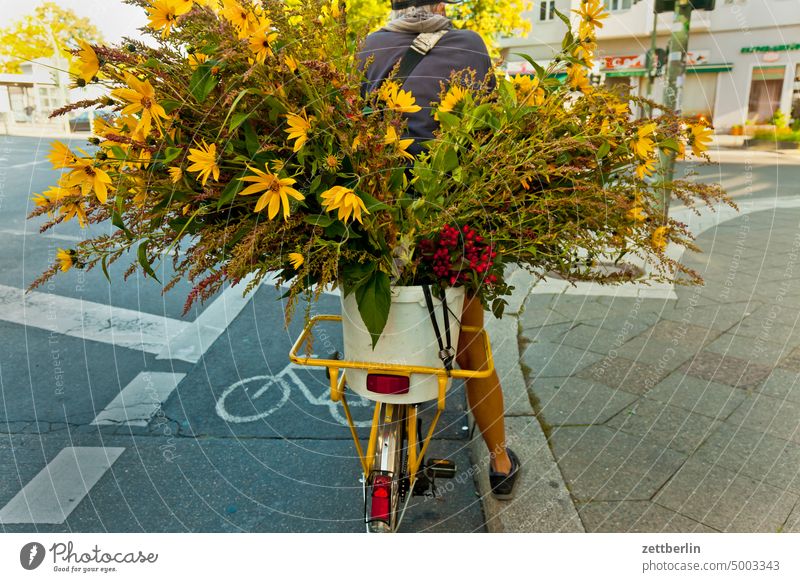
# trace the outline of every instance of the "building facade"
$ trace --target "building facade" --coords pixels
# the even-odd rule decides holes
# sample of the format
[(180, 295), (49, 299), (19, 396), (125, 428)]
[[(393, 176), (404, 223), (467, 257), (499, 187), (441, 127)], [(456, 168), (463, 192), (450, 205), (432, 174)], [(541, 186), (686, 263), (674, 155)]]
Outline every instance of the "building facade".
[[(681, 90), (681, 109), (685, 115), (702, 116), (712, 121), (716, 128), (723, 131), (737, 125), (767, 123), (778, 109), (788, 115), (800, 120), (800, 0), (717, 0), (714, 11), (693, 10), (686, 73)], [(655, 0), (605, 0), (609, 16), (597, 30), (599, 75), (602, 82), (633, 94), (662, 101), (664, 76), (651, 80), (646, 67), (646, 55), (651, 46), (655, 20), (656, 46), (666, 50), (673, 21), (672, 13), (659, 14), (655, 19), (653, 10)], [(566, 25), (555, 15), (556, 10), (575, 17), (571, 10), (580, 7), (580, 0), (533, 0), (533, 10), (526, 14), (532, 21), (531, 33), (525, 38), (506, 38), (501, 41), (509, 73), (532, 73), (528, 64), (513, 53), (523, 53), (542, 63), (548, 62), (559, 49)]]

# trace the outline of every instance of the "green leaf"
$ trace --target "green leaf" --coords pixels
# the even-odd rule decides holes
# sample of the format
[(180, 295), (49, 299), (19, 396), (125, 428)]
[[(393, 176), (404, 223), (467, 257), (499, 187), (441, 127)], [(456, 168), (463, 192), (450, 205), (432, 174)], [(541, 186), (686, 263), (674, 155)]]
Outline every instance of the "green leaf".
[(491, 309), (493, 314), (497, 319), (501, 319), (503, 315), (505, 308), (508, 303), (505, 299), (500, 298), (496, 298), (491, 305)]
[(391, 302), (390, 276), (381, 271), (375, 271), (371, 277), (362, 285), (355, 290), (358, 308), (365, 325), (371, 336), (373, 350), (377, 343), (388, 319)]
[(512, 53), (516, 56), (521, 57), (529, 63), (535, 71), (537, 76), (541, 79), (543, 79), (546, 77), (546, 73), (543, 67), (536, 63), (534, 59), (529, 55), (522, 53)]
[(368, 211), (371, 212), (389, 209), (389, 206), (373, 197), (365, 192), (360, 191), (356, 191), (356, 194), (361, 198), (365, 205)]
[(190, 80), (189, 87), (190, 92), (196, 100), (200, 103), (204, 102), (207, 97), (216, 86), (218, 82), (218, 78), (211, 74), (212, 65), (206, 64), (201, 64), (195, 71)]
[(597, 154), (597, 158), (602, 158), (606, 156), (610, 151), (612, 145), (608, 142), (604, 142), (598, 149)]
[(113, 153), (116, 160), (125, 160), (127, 159), (127, 155), (125, 151), (119, 146), (112, 146), (111, 149), (112, 153)]
[(162, 161), (164, 164), (168, 164), (175, 160), (183, 151), (181, 148), (169, 147), (165, 148), (164, 157)]
[(308, 224), (325, 228), (330, 226), (334, 223), (334, 219), (329, 216), (325, 215), (309, 215), (304, 218), (304, 221)]
[(564, 14), (556, 9), (553, 9), (555, 14), (559, 17), (570, 30), (571, 28), (571, 23), (568, 16)]
[(245, 138), (245, 142), (246, 146), (248, 152), (251, 157), (255, 155), (258, 151), (260, 147), (259, 140), (252, 123), (247, 123), (244, 127)]
[(150, 276), (158, 282), (160, 283), (153, 270), (147, 257), (147, 242), (144, 242), (139, 245), (137, 253), (139, 262), (146, 274)]
[(171, 100), (163, 100), (158, 102), (164, 109), (167, 114), (171, 113), (173, 111), (182, 105), (181, 101)]
[(369, 263), (364, 264), (360, 263), (352, 263), (345, 266), (342, 270), (342, 285), (345, 297), (359, 287), (365, 284), (375, 270), (375, 263)]
[(438, 117), (440, 124), (443, 129), (451, 129), (459, 127), (461, 123), (461, 119), (457, 116), (448, 112), (444, 112), (438, 111)]
[(659, 146), (662, 148), (669, 149), (676, 152), (680, 152), (680, 145), (676, 139), (672, 138), (668, 138), (659, 143)]
[(231, 132), (235, 131), (241, 124), (249, 118), (252, 112), (240, 112), (232, 115), (230, 121), (229, 128)]
[(102, 258), (101, 263), (102, 271), (110, 285), (112, 282), (108, 272), (107, 263), (108, 256), (104, 255)]
[(247, 172), (242, 172), (229, 182), (223, 190), (217, 203), (217, 210), (221, 209), (223, 206), (232, 202), (239, 191), (243, 189), (245, 185), (239, 178), (243, 177)]

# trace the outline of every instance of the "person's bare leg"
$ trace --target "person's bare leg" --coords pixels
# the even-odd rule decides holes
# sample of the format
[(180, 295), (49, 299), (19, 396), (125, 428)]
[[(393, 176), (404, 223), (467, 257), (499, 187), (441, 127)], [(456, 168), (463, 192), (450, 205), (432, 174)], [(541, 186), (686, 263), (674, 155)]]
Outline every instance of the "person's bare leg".
[[(497, 373), (493, 372), (488, 378), (474, 378), (466, 381), (466, 389), (468, 402), (473, 415), (491, 455), (493, 470), (507, 474), (511, 469), (511, 462), (506, 450), (505, 436), (503, 395)], [(457, 359), (460, 367), (468, 369), (480, 369), (485, 365), (486, 357), (480, 337), (474, 333), (462, 331), (459, 340)], [(484, 321), (484, 312), (480, 300), (467, 297), (461, 320), (462, 326), (472, 326), (482, 328)]]

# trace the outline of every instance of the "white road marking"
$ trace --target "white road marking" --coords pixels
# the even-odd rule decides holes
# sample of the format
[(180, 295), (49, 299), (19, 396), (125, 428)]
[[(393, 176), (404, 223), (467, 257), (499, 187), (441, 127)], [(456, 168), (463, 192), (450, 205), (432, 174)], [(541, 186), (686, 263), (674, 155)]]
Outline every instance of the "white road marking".
[(97, 416), (90, 424), (95, 425), (118, 425), (123, 424), (135, 426), (145, 426), (186, 375), (182, 373), (153, 372), (145, 371), (138, 374)]
[(42, 234), (37, 230), (23, 231), (25, 230), (0, 229), (0, 234), (14, 236), (35, 236), (40, 238), (49, 239), (62, 240), (72, 242), (81, 242), (85, 240), (85, 238), (71, 235), (64, 235), (53, 233)]
[(237, 286), (226, 288), (193, 322), (189, 322), (180, 332), (170, 339), (157, 354), (156, 359), (162, 360), (169, 359), (180, 360), (192, 363), (197, 363), (208, 349), (240, 313), (252, 297), (252, 292), (243, 298), (242, 293), (250, 279), (243, 279)]
[(100, 342), (156, 354), (161, 353), (171, 340), (189, 327), (192, 323), (170, 318), (78, 299), (37, 292), (25, 293), (22, 289), (0, 285), (0, 320), (41, 329), (87, 340)]
[(117, 459), (125, 449), (121, 447), (68, 447), (61, 450), (55, 458), (46, 466), (0, 510), (0, 523), (5, 524), (33, 523), (38, 524), (63, 524), (71, 513)]
[(9, 170), (13, 169), (17, 169), (34, 166), (46, 163), (48, 160), (40, 160), (36, 161), (33, 161), (7, 166), (3, 169)]

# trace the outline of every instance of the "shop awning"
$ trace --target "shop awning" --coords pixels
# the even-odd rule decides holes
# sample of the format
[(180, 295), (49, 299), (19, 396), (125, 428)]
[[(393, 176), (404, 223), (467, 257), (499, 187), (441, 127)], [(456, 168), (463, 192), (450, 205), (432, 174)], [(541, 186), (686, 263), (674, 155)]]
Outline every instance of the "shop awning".
[(696, 74), (705, 73), (711, 73), (728, 72), (733, 69), (733, 63), (706, 63), (691, 66), (687, 66), (687, 73), (692, 73)]
[(605, 71), (606, 78), (619, 77), (636, 77), (645, 76), (647, 73), (647, 69), (643, 68), (629, 68), (625, 69), (618, 69)]

